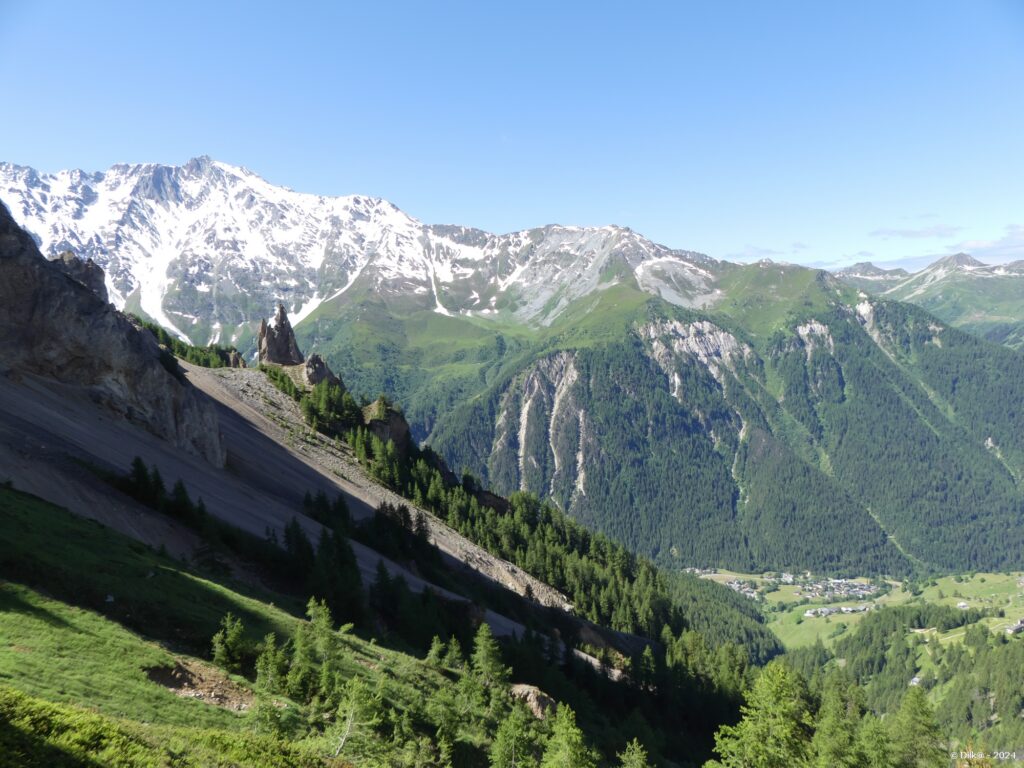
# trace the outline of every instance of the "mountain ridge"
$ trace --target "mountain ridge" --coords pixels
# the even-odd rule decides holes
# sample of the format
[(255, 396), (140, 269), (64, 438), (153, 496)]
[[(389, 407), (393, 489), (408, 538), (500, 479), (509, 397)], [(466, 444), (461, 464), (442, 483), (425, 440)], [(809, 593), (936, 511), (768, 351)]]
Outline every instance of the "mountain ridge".
[[(108, 272), (108, 289), (116, 305), (138, 309), (196, 343), (229, 340), (239, 344), (252, 335), (238, 328), (256, 322), (273, 300), (282, 299), (298, 323), (319, 305), (345, 294), (360, 281), (376, 291), (440, 313), (483, 317), (506, 315), (531, 323), (548, 323), (575, 298), (628, 272), (653, 291), (662, 290), (678, 303), (699, 303), (716, 261), (695, 252), (669, 249), (645, 239), (626, 227), (583, 227), (552, 225), (498, 235), (455, 225), (426, 225), (382, 199), (356, 195), (328, 197), (296, 192), (270, 184), (252, 172), (203, 157), (178, 166), (151, 164), (117, 165), (100, 174), (69, 170), (45, 175), (27, 167), (0, 163), (0, 198), (7, 199), (15, 216), (47, 253), (71, 250), (102, 265)], [(231, 300), (244, 287), (248, 300)]]
[[(655, 243), (625, 226), (584, 227), (552, 224), (501, 234), (456, 224), (426, 224), (382, 198), (362, 195), (323, 196), (271, 184), (249, 169), (224, 163), (203, 155), (179, 165), (121, 162), (102, 172), (75, 170), (42, 173), (28, 166), (0, 162), (0, 196), (51, 259), (68, 249), (106, 269), (108, 290), (114, 305), (144, 314), (192, 343), (230, 343), (252, 352), (259, 320), (280, 299), (298, 325), (320, 307), (352, 294), (376, 293), (398, 312), (428, 309), (440, 314), (539, 326), (550, 325), (577, 300), (625, 279), (679, 307), (712, 310), (726, 298), (730, 274), (746, 266)], [(1024, 320), (1024, 306), (1016, 318), (1003, 312), (967, 320), (931, 297), (952, 273), (970, 272), (975, 279), (1024, 276), (1022, 264), (986, 265), (964, 253), (943, 257), (913, 274), (861, 262), (835, 271), (836, 278), (859, 289), (921, 304), (947, 320), (999, 341), (998, 329)], [(765, 262), (763, 268), (801, 267)]]
[[(153, 255), (139, 244), (178, 237), (154, 258), (169, 260), (165, 284), (151, 276), (121, 297), (130, 309), (156, 299), (160, 313), (188, 321), (189, 336), (221, 339), (251, 350), (259, 323), (279, 298), (290, 308), (300, 346), (321, 355), (357, 397), (383, 393), (403, 404), (415, 441), (429, 441), (456, 471), (469, 471), (505, 494), (520, 490), (552, 496), (565, 512), (664, 564), (904, 575), (918, 562), (930, 567), (1003, 566), (1018, 562), (1015, 539), (995, 536), (1018, 513), (1024, 457), (1013, 412), (1001, 417), (984, 409), (1022, 398), (1014, 353), (965, 337), (932, 315), (843, 282), (842, 275), (769, 261), (740, 265), (657, 245), (622, 227), (546, 227), (500, 236), (465, 227), (423, 225), (387, 203), (355, 197), (330, 200), (283, 191), (223, 164), (203, 159), (181, 167), (145, 166), (144, 178), (111, 179), (103, 194), (123, 196), (125, 212), (102, 238), (75, 235), (98, 255), (110, 241), (119, 249), (110, 262)], [(76, 221), (38, 186), (18, 196), (28, 216), (53, 218), (52, 239), (63, 246)], [(311, 223), (302, 216), (306, 202), (325, 216)], [(858, 479), (868, 473), (881, 479), (867, 488)], [(973, 390), (982, 410), (962, 395)], [(94, 199), (82, 186), (76, 199)]]

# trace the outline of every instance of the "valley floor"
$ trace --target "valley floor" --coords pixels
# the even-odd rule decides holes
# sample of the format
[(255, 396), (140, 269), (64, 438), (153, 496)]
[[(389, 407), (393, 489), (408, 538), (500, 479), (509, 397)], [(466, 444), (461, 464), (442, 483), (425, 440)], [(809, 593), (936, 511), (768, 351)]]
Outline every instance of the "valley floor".
[[(819, 641), (829, 648), (839, 638), (856, 629), (869, 610), (918, 603), (928, 603), (967, 610), (972, 609), (992, 611), (1003, 615), (988, 615), (973, 623), (983, 625), (988, 632), (1005, 633), (1024, 620), (1024, 572), (995, 573), (979, 572), (938, 577), (919, 585), (889, 581), (874, 587), (872, 581), (865, 578), (845, 580), (877, 589), (872, 595), (859, 599), (816, 595), (810, 583), (827, 583), (827, 579), (797, 577), (797, 583), (781, 583), (778, 574), (749, 574), (718, 569), (701, 577), (742, 590), (761, 606), (768, 626), (789, 650), (810, 647)], [(935, 638), (944, 643), (962, 639), (967, 629), (962, 627), (943, 633), (932, 630), (914, 631)], [(817, 611), (820, 615), (808, 616), (808, 611)]]

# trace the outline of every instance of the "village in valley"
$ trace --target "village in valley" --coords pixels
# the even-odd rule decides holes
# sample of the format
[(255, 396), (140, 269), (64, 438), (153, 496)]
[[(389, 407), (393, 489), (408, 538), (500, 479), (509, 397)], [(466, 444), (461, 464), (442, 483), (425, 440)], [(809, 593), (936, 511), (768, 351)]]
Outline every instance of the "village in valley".
[[(763, 600), (764, 596), (784, 586), (793, 587), (792, 594), (796, 598), (820, 599), (826, 602), (857, 600), (867, 600), (886, 590), (889, 586), (864, 579), (818, 577), (808, 571), (801, 574), (767, 572), (760, 576), (750, 576), (721, 572), (716, 569), (686, 568), (688, 572), (723, 583), (735, 591), (753, 600)], [(833, 612), (839, 612), (839, 608), (822, 613), (813, 613), (809, 610), (806, 615), (828, 615)], [(719, 578), (723, 573), (727, 578)]]
[[(713, 568), (686, 568), (693, 575), (723, 584), (760, 605), (767, 625), (776, 633), (788, 648), (797, 648), (821, 641), (828, 646), (848, 631), (873, 610), (914, 601), (922, 601), (950, 606), (961, 610), (978, 609), (987, 613), (982, 621), (990, 631), (1012, 635), (1024, 634), (1024, 575), (1017, 573), (976, 573), (948, 576), (916, 583), (910, 583), (880, 579), (827, 577), (811, 573), (769, 572), (758, 574), (745, 574)], [(937, 638), (944, 642), (964, 632), (960, 630)]]

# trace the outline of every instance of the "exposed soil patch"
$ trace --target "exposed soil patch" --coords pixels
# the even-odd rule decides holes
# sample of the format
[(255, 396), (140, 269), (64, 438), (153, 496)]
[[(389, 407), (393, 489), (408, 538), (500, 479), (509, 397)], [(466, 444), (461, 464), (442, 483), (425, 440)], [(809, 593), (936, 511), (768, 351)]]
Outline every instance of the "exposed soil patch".
[(151, 681), (168, 689), (177, 695), (186, 698), (195, 698), (216, 706), (238, 712), (247, 710), (251, 705), (254, 697), (252, 692), (231, 681), (224, 672), (214, 667), (192, 660), (178, 659), (173, 667), (150, 667), (145, 670)]

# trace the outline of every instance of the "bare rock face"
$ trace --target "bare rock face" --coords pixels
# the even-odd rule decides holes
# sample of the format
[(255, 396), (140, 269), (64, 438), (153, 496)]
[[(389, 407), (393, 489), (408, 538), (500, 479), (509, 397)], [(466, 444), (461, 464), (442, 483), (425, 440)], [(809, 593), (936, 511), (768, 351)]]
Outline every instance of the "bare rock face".
[(282, 365), (298, 365), (304, 362), (303, 356), (300, 352), (283, 304), (279, 303), (275, 315), (269, 323), (263, 318), (258, 333), (258, 354), (260, 363), (270, 363)]
[(31, 237), (17, 226), (4, 205), (0, 204), (0, 338), (3, 350), (0, 360), (0, 375), (32, 374), (83, 388), (97, 402), (186, 451), (204, 457), (215, 466), (224, 466), (226, 455), (214, 407), (186, 382), (173, 357), (159, 347), (152, 333), (138, 327), (81, 282), (42, 256)]
[(70, 251), (66, 251), (50, 261), (67, 275), (81, 283), (91, 290), (105, 302), (109, 301), (105, 280), (105, 274), (102, 268), (90, 258), (83, 261)]
[(334, 374), (319, 354), (312, 353), (306, 361), (305, 366), (305, 376), (307, 384), (312, 387), (325, 380), (330, 384), (343, 387), (341, 379)]
[(536, 686), (524, 684), (516, 684), (511, 687), (511, 696), (515, 699), (524, 703), (531, 712), (535, 718), (542, 720), (557, 710), (557, 702)]
[(391, 440), (400, 454), (405, 455), (411, 445), (410, 428), (403, 414), (395, 408), (382, 397), (363, 409), (364, 421), (368, 430), (385, 442)]
[(229, 367), (234, 368), (247, 368), (247, 365), (243, 356), (236, 350), (232, 350), (229, 355)]

